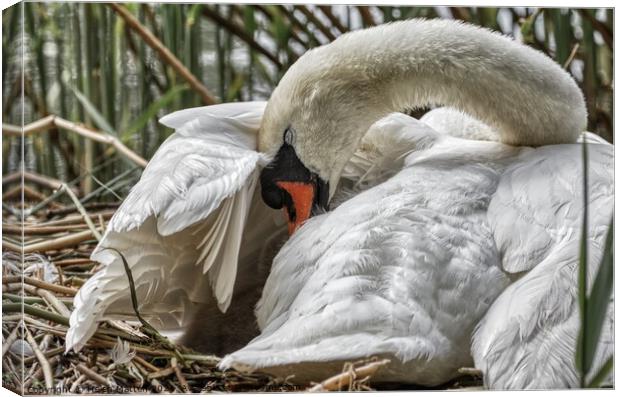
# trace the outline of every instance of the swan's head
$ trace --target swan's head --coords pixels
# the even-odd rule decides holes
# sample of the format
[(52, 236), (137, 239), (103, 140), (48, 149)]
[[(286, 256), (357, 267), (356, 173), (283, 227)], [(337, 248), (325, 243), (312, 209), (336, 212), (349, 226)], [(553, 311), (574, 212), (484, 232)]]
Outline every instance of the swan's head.
[(333, 44), (307, 52), (287, 71), (274, 91), (266, 107), (259, 135), (259, 151), (272, 155), (273, 160), (266, 166), (261, 175), (262, 196), (266, 204), (275, 209), (285, 207), (289, 220), (289, 232), (291, 233), (316, 211), (326, 210), (337, 185), (344, 166), (353, 154), (368, 126), (377, 118), (367, 100), (374, 91), (356, 78), (356, 66), (344, 62), (330, 51)]

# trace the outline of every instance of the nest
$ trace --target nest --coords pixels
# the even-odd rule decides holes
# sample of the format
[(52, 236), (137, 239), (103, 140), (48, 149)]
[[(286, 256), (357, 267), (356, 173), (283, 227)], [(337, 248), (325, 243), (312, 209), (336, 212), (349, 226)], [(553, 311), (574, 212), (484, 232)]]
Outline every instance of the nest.
[[(291, 377), (283, 379), (259, 373), (243, 373), (232, 370), (221, 371), (217, 367), (218, 357), (198, 353), (172, 343), (141, 322), (109, 321), (101, 323), (94, 335), (80, 352), (65, 353), (65, 340), (74, 296), (81, 285), (98, 270), (100, 265), (88, 259), (97, 242), (96, 235), (101, 234), (119, 203), (97, 203), (81, 205), (74, 192), (63, 185), (52, 197), (63, 189), (72, 199), (75, 205), (62, 205), (29, 188), (25, 194), (41, 200), (38, 207), (27, 216), (22, 230), (18, 212), (5, 201), (3, 205), (3, 342), (3, 387), (20, 394), (56, 394), (77, 393), (102, 394), (147, 393), (255, 392), (347, 390), (371, 390), (372, 374), (388, 361), (373, 359), (346, 364), (342, 372), (317, 384), (298, 386), (291, 384)], [(463, 377), (439, 388), (480, 387), (481, 381), (478, 372), (465, 372)], [(20, 259), (23, 232), (24, 260)], [(408, 390), (412, 387), (400, 385), (392, 388)]]

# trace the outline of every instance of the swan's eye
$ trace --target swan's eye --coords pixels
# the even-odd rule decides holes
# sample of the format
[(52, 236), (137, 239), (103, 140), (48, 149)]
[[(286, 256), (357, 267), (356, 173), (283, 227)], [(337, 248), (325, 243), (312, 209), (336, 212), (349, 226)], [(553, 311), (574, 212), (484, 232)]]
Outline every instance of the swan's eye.
[(285, 130), (283, 139), (285, 143), (292, 146), (294, 144), (294, 140), (295, 136), (294, 131), (291, 127), (289, 127)]

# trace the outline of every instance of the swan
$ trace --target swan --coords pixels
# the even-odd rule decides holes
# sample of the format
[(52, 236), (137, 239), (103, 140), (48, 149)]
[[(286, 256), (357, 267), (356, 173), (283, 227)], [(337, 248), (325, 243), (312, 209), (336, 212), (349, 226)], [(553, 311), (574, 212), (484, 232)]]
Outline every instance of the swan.
[[(267, 103), (230, 104), (179, 111), (160, 120), (177, 131), (162, 145), (112, 220), (92, 258), (104, 265), (77, 293), (66, 342), (68, 349), (79, 350), (93, 333), (98, 323), (114, 316), (131, 316), (126, 277), (120, 259), (108, 246), (124, 252), (135, 277), (141, 312), (165, 332), (203, 333), (212, 344), (223, 338), (235, 351), (217, 345), (226, 355), (219, 366), (281, 374), (296, 373), (296, 381), (318, 380), (341, 368), (343, 362), (373, 355), (391, 358), (391, 363), (376, 374), (375, 381), (437, 385), (454, 377), (461, 366), (474, 365), (482, 370), (488, 388), (554, 388), (579, 386), (572, 359), (579, 325), (575, 286), (582, 204), (579, 134), (586, 129), (586, 112), (582, 94), (570, 76), (543, 54), (489, 30), (446, 20), (409, 20), (345, 34), (330, 44), (308, 51), (286, 72)], [(591, 177), (589, 205), (594, 215), (589, 232), (591, 275), (597, 270), (613, 201), (612, 146), (589, 136)], [(595, 369), (613, 352), (612, 315), (609, 311), (594, 365)], [(450, 106), (418, 120), (394, 112), (429, 104)], [(231, 339), (214, 328), (233, 318), (242, 332)], [(250, 313), (257, 298), (256, 327)], [(291, 237), (279, 248), (286, 231)]]

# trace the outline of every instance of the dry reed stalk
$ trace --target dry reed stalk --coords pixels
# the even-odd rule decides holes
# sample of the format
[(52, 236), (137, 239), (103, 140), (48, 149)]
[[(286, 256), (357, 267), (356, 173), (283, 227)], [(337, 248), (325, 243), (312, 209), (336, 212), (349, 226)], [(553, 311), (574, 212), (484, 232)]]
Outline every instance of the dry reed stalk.
[(8, 224), (2, 224), (2, 232), (6, 234), (21, 235), (22, 230), (25, 236), (34, 235), (48, 235), (52, 234), (61, 233), (74, 230), (82, 230), (88, 227), (86, 224), (82, 224), (61, 226), (43, 226), (39, 227), (33, 226), (28, 226), (23, 228), (20, 226), (16, 226)]
[(151, 380), (159, 378), (166, 377), (173, 374), (175, 372), (173, 367), (168, 367), (163, 369), (159, 369), (156, 371), (152, 372), (148, 374), (147, 379)]
[(334, 15), (330, 6), (320, 5), (317, 6), (322, 12), (330, 21), (341, 33), (345, 33), (349, 31), (349, 29), (344, 26), (341, 22), (339, 18)]
[(110, 3), (107, 5), (115, 11), (128, 25), (132, 29), (143, 39), (146, 44), (159, 54), (162, 59), (176, 71), (179, 75), (185, 79), (194, 90), (201, 96), (202, 100), (206, 105), (210, 105), (218, 103), (214, 96), (208, 90), (179, 60), (166, 46), (145, 27), (123, 6), (119, 4)]
[[(26, 379), (25, 380), (23, 386), (24, 389), (28, 389), (32, 384), (34, 380), (39, 379), (43, 374), (44, 376), (42, 367), (39, 367), (32, 375)], [(51, 367), (55, 366), (58, 362), (58, 358), (57, 356), (52, 358), (48, 361)]]
[(80, 202), (76, 195), (70, 190), (66, 184), (63, 184), (60, 190), (62, 190), (68, 194), (73, 202), (75, 206), (83, 217), (84, 220), (92, 233), (99, 242), (102, 238), (102, 236), (96, 228), (85, 209)]
[[(55, 348), (48, 350), (44, 352), (43, 353), (46, 358), (49, 359), (56, 356), (57, 355), (62, 353), (65, 351), (64, 347), (58, 347), (60, 348)], [(29, 357), (25, 359), (24, 358), (23, 363), (26, 365), (31, 363), (37, 358), (33, 357)], [(53, 334), (48, 334), (51, 335)]]
[(88, 378), (104, 386), (110, 387), (114, 386), (104, 377), (98, 374), (98, 373), (91, 369), (87, 367), (83, 364), (81, 363), (76, 365), (76, 369), (82, 374), (86, 376)]
[(46, 388), (49, 390), (53, 389), (54, 385), (52, 371), (50, 363), (44, 355), (39, 348), (37, 343), (32, 335), (26, 326), (24, 327), (25, 335), (26, 339), (31, 346), (34, 353), (38, 360), (42, 370), (45, 381)]
[[(75, 133), (81, 136), (94, 141), (107, 144), (113, 146), (118, 151), (130, 160), (141, 167), (145, 168), (147, 161), (127, 147), (116, 137), (105, 133), (96, 131), (54, 115), (51, 115), (22, 127), (2, 123), (2, 132), (7, 135), (14, 136), (22, 136), (49, 130), (53, 128), (61, 128)], [(27, 173), (23, 173), (25, 179)], [(59, 188), (62, 182), (56, 187)]]
[(2, 247), (3, 251), (21, 252), (22, 250), (22, 246), (10, 242), (3, 239), (2, 242)]
[[(13, 188), (8, 190), (3, 193), (2, 198), (3, 201), (7, 201), (14, 198), (20, 200), (21, 200), (22, 191), (25, 199), (32, 199), (40, 201), (45, 200), (46, 196), (27, 185), (18, 185)], [(60, 204), (52, 201), (48, 205), (54, 208), (63, 208)]]
[(37, 288), (36, 290), (37, 294), (43, 298), (47, 302), (62, 316), (69, 318), (71, 314), (71, 312), (64, 303), (48, 290)]
[[(290, 32), (291, 38), (297, 42), (305, 48), (309, 48), (308, 44), (301, 39), (298, 34), (300, 30), (298, 26), (292, 25), (292, 28)], [(265, 5), (256, 4), (252, 6), (261, 12), (270, 22), (274, 22), (274, 17), (271, 12)], [(242, 9), (237, 11), (242, 14)]]
[[(81, 214), (74, 215), (68, 216), (62, 219), (55, 220), (44, 222), (38, 222), (36, 226), (57, 226), (62, 225), (73, 224), (81, 222), (83, 219)], [(98, 217), (100, 214), (106, 220), (111, 218), (116, 210), (111, 210), (109, 211), (102, 211), (101, 213), (91, 214), (90, 216), (92, 220), (96, 216)], [(85, 227), (87, 225), (82, 225)]]
[(4, 357), (7, 352), (12, 345), (17, 339), (19, 331), (22, 326), (21, 320), (14, 328), (4, 341), (3, 340), (2, 347), (2, 357)]
[[(59, 285), (54, 284), (43, 281), (32, 277), (24, 276), (23, 278), (23, 282), (30, 285), (47, 290), (73, 296), (77, 293), (77, 290)], [(22, 276), (2, 276), (2, 284), (15, 283), (22, 283)]]
[(458, 373), (463, 375), (467, 375), (477, 377), (482, 377), (483, 375), (482, 371), (480, 369), (467, 367), (463, 367), (459, 369), (458, 368)]
[[(2, 185), (9, 184), (15, 182), (21, 185), (22, 175), (25, 182), (31, 182), (40, 186), (48, 188), (52, 190), (58, 189), (64, 182), (61, 181), (52, 177), (41, 175), (33, 172), (27, 171), (22, 172), (18, 171), (7, 175), (2, 178)], [(5, 131), (5, 127), (16, 127), (7, 124), (3, 124), (3, 134)], [(75, 190), (75, 191), (77, 195), (77, 190)]]
[(206, 5), (202, 10), (203, 15), (220, 25), (228, 31), (242, 40), (247, 43), (250, 47), (263, 55), (273, 62), (278, 68), (283, 67), (277, 56), (273, 54), (253, 39), (244, 29), (233, 22), (223, 17), (217, 12)]
[(80, 376), (74, 381), (69, 390), (70, 393), (75, 393), (77, 389), (81, 384), (83, 381), (87, 379), (87, 376), (84, 374), (80, 374)]
[(336, 37), (327, 26), (318, 19), (313, 12), (309, 10), (306, 6), (302, 5), (296, 5), (295, 8), (302, 12), (309, 22), (313, 24), (316, 28), (324, 34), (329, 41), (335, 41)]
[(93, 263), (93, 261), (88, 258), (73, 258), (69, 259), (65, 259), (54, 261), (53, 262), (54, 265), (62, 267), (80, 265)]
[(372, 362), (358, 368), (352, 368), (352, 370), (341, 373), (330, 378), (308, 389), (309, 392), (318, 392), (339, 390), (344, 385), (348, 385), (356, 379), (371, 377), (380, 368), (391, 361), (387, 359)]
[(138, 364), (152, 372), (158, 371), (161, 370), (157, 367), (153, 365), (139, 356), (135, 355), (132, 360), (136, 361)]
[(178, 365), (176, 357), (172, 357), (171, 362), (171, 366), (173, 369), (176, 376), (179, 381), (181, 388), (184, 393), (188, 393), (191, 391), (190, 387), (182, 373)]
[(375, 26), (378, 24), (377, 23), (372, 15), (368, 6), (357, 6), (357, 8), (362, 19), (365, 25), (369, 27), (371, 26)]
[(569, 56), (568, 57), (566, 61), (563, 65), (563, 69), (567, 70), (570, 65), (574, 59), (580, 46), (579, 43), (576, 43), (573, 47)]
[[(49, 240), (30, 244), (23, 247), (23, 252), (26, 253), (42, 252), (67, 248), (76, 245), (76, 244), (93, 238), (93, 234), (91, 230), (87, 230), (82, 232), (70, 234), (66, 236), (60, 237), (53, 240)], [(5, 243), (3, 240), (3, 246)]]

